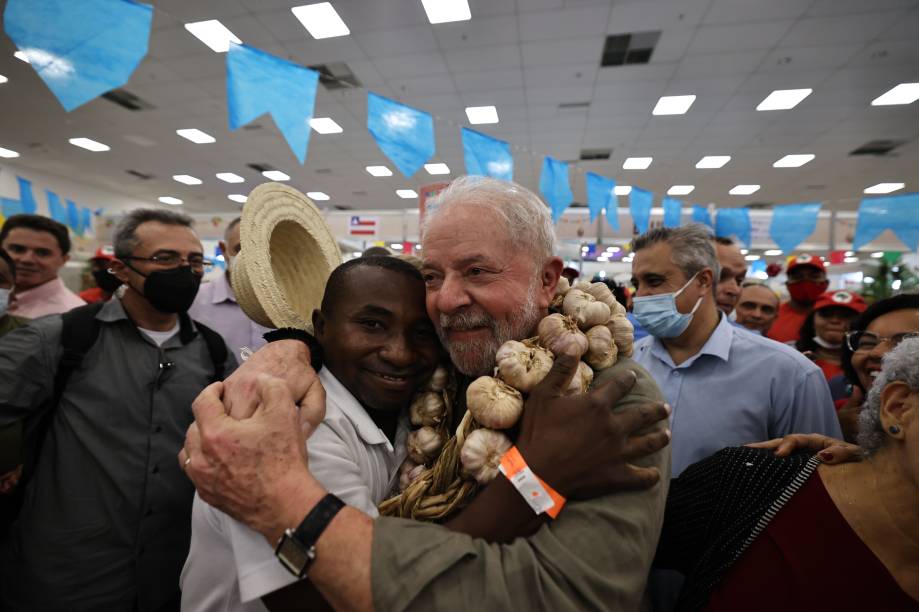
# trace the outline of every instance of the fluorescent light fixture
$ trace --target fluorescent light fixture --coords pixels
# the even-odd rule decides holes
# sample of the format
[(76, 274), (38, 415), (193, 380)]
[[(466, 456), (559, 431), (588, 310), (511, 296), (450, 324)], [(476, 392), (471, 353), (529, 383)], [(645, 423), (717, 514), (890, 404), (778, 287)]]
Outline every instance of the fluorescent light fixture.
[(421, 0), (428, 19), (431, 24), (436, 24), (461, 21), (466, 21), (471, 19), (471, 13), (467, 0)]
[(597, 262), (608, 262), (609, 260), (610, 259), (606, 256), (603, 255), (599, 256), (596, 259)]
[(470, 124), (492, 124), (500, 122), (498, 116), (495, 106), (481, 106), (477, 107), (470, 107), (464, 108)]
[(220, 53), (224, 53), (228, 51), (230, 42), (241, 44), (242, 41), (218, 20), (208, 20), (184, 24), (184, 28), (215, 52)]
[(667, 194), (670, 195), (688, 195), (694, 191), (694, 185), (673, 185), (668, 189)]
[(871, 102), (871, 106), (900, 105), (910, 104), (919, 98), (919, 83), (903, 83), (894, 87)]
[(784, 168), (799, 167), (804, 165), (816, 158), (814, 154), (789, 154), (778, 160), (773, 165), (773, 167), (780, 168)]
[(78, 137), (80, 138), (73, 138), (69, 139), (69, 143), (75, 146), (94, 152), (100, 152), (109, 151), (110, 147), (102, 143), (92, 140), (93, 139)]
[(793, 108), (811, 94), (813, 90), (809, 88), (803, 89), (776, 90), (769, 94), (756, 108), (757, 111), (786, 110)]
[(368, 166), (364, 169), (370, 174), (375, 177), (384, 177), (393, 175), (392, 171), (386, 166)]
[(745, 255), (744, 258), (747, 261), (756, 261), (760, 259), (760, 255), (751, 254), (753, 255)]
[(229, 200), (242, 204), (245, 204), (247, 200), (247, 196), (240, 194), (232, 194), (227, 196)]
[(449, 174), (450, 170), (448, 166), (444, 163), (433, 163), (429, 164), (425, 164), (424, 167), (427, 172), (431, 175), (442, 175)]
[(585, 246), (582, 246), (581, 249), (582, 252), (587, 252), (589, 251), (589, 247)]
[(749, 252), (749, 250), (747, 249), (740, 249), (740, 253), (743, 255), (747, 255)]
[(318, 118), (313, 118), (309, 121), (311, 128), (320, 134), (327, 134), (342, 133), (344, 129), (332, 119), (328, 117), (320, 117)]
[(767, 256), (779, 256), (783, 254), (783, 251), (780, 249), (770, 249), (763, 252)]
[(653, 115), (681, 115), (686, 113), (695, 101), (696, 95), (681, 95), (679, 96), (664, 96), (660, 98), (652, 112)]
[(330, 2), (323, 2), (314, 4), (292, 7), (291, 11), (314, 39), (323, 39), (349, 35), (350, 31)]
[(325, 201), (330, 200), (330, 196), (323, 192), (316, 191), (314, 192), (306, 192), (306, 196), (316, 201)]
[(229, 183), (241, 183), (245, 181), (243, 177), (231, 172), (216, 173), (216, 178)]
[(30, 63), (30, 61), (27, 55), (27, 54), (22, 51), (17, 51), (15, 52), (14, 53), (14, 57), (26, 63)]
[(396, 194), (401, 198), (406, 199), (417, 198), (418, 194), (414, 190), (410, 189), (400, 189), (396, 190)]
[(715, 169), (723, 167), (731, 160), (731, 156), (705, 156), (694, 166), (698, 169)]
[(728, 194), (735, 195), (750, 195), (756, 192), (760, 189), (760, 185), (748, 185), (740, 184), (742, 185), (737, 185), (730, 190)]
[(879, 183), (864, 189), (864, 194), (886, 194), (905, 188), (905, 183)]
[(390, 246), (391, 249), (399, 251), (403, 250), (403, 244), (399, 243), (391, 243)]
[(171, 196), (162, 196), (158, 198), (159, 202), (166, 204), (173, 205), (180, 205), (184, 202), (182, 200)]
[(646, 169), (651, 165), (653, 158), (651, 157), (631, 157), (626, 159), (623, 165), (623, 169), (636, 170), (642, 170)]
[(357, 258), (361, 257), (362, 256), (362, 252), (358, 251), (354, 251), (353, 253), (352, 251), (352, 257)]
[(876, 252), (872, 252), (871, 255), (872, 258), (882, 258), (884, 254), (884, 252), (883, 251), (880, 251)]
[(628, 185), (616, 185), (614, 188), (614, 195), (619, 196), (626, 196), (631, 193), (632, 187)]
[(214, 143), (216, 139), (203, 131), (193, 128), (186, 129), (180, 129), (176, 130), (176, 134), (196, 144), (203, 144)]
[(173, 180), (188, 185), (198, 185), (202, 184), (202, 181), (196, 177), (184, 174), (178, 175), (173, 175)]
[(283, 172), (278, 170), (268, 170), (262, 172), (262, 175), (270, 180), (277, 181), (286, 181), (290, 180), (290, 176)]
[(8, 82), (8, 78), (6, 76), (2, 75), (0, 75), (0, 84), (4, 84), (4, 83)]
[(844, 260), (845, 263), (857, 263), (859, 262), (859, 258), (857, 257), (845, 257)]
[(847, 251), (843, 254), (847, 257), (851, 257), (856, 255), (857, 254), (853, 251)]
[(0, 158), (14, 158), (19, 157), (19, 153), (15, 151), (1, 147), (0, 148)]

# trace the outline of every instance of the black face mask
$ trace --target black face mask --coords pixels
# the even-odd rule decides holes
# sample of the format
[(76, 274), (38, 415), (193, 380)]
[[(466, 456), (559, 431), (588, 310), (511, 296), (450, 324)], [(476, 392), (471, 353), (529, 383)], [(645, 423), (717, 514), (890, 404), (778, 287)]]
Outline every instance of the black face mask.
[(114, 275), (103, 269), (104, 270), (93, 270), (92, 275), (98, 287), (108, 294), (114, 293), (115, 290), (121, 285), (121, 281), (116, 277)]
[(186, 312), (191, 306), (197, 294), (203, 276), (193, 273), (191, 266), (181, 266), (173, 269), (155, 271), (145, 275), (132, 267), (130, 268), (145, 278), (143, 286), (143, 294), (153, 307), (160, 312), (169, 313), (179, 313)]

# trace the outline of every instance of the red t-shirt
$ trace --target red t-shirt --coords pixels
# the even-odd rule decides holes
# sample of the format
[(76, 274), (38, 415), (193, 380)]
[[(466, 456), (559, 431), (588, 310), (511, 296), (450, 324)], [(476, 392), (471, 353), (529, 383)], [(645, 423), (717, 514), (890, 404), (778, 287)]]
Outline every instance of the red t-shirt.
[(706, 611), (711, 612), (769, 612), (798, 610), (869, 611), (899, 612), (919, 610), (919, 602), (908, 596), (895, 581), (887, 569), (854, 532), (833, 503), (818, 474), (814, 473), (728, 571), (718, 586), (713, 590)]
[(108, 298), (101, 288), (97, 287), (92, 287), (79, 293), (79, 297), (85, 301), (88, 304), (96, 303), (106, 301)]
[(815, 359), (814, 363), (820, 367), (824, 374), (827, 381), (828, 381), (837, 376), (844, 374), (844, 371), (840, 365), (819, 359)]
[(810, 308), (804, 311), (800, 311), (793, 307), (790, 302), (785, 302), (780, 305), (777, 317), (771, 326), (767, 334), (768, 338), (784, 343), (793, 342), (799, 338), (799, 332), (802, 325), (810, 312)]

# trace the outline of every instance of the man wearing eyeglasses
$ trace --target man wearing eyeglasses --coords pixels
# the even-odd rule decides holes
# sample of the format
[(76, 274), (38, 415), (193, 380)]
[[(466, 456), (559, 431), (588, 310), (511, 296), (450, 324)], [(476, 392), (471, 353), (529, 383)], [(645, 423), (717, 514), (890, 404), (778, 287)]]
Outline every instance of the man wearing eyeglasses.
[[(3, 569), (3, 610), (103, 610), (150, 611), (179, 610), (178, 578), (188, 550), (193, 487), (173, 460), (193, 419), (191, 403), (201, 390), (236, 367), (234, 356), (217, 333), (191, 320), (187, 313), (209, 263), (188, 216), (161, 209), (138, 209), (125, 215), (116, 230), (111, 271), (125, 287), (121, 298), (38, 320), (0, 340), (0, 427), (25, 418), (26, 442), (24, 502), (12, 531)], [(71, 338), (83, 334), (82, 352), (74, 350)]]

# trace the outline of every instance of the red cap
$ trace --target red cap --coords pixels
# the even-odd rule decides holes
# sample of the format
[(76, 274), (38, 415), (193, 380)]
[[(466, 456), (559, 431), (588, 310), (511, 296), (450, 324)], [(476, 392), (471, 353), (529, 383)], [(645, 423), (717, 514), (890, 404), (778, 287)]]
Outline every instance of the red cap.
[(819, 256), (803, 253), (799, 255), (791, 257), (787, 266), (787, 271), (789, 272), (793, 269), (799, 266), (810, 266), (818, 269), (821, 271), (825, 272), (826, 270), (823, 260)]
[(114, 248), (110, 245), (99, 246), (94, 255), (91, 259), (107, 260), (110, 261), (114, 259)]
[(814, 310), (818, 310), (830, 307), (839, 307), (848, 308), (860, 314), (867, 309), (867, 305), (862, 297), (857, 293), (845, 290), (827, 291), (819, 297), (814, 305)]

